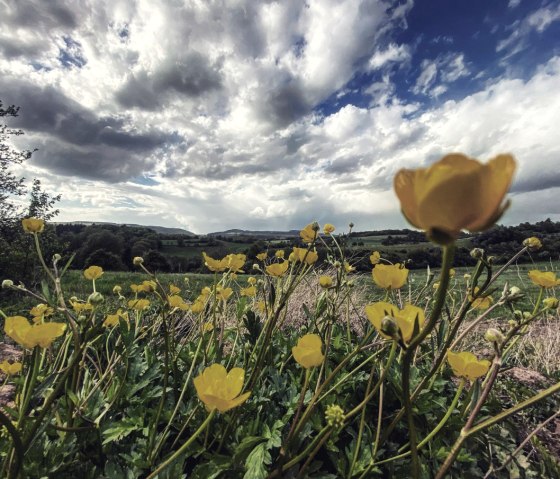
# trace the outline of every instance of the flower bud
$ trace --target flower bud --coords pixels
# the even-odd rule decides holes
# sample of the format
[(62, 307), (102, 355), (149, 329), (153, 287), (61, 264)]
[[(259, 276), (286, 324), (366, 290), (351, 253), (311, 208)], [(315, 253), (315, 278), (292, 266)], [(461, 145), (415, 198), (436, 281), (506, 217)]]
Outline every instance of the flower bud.
[(494, 328), (489, 328), (486, 332), (484, 336), (487, 341), (496, 343), (501, 344), (504, 340), (505, 339), (503, 335), (498, 329)]
[(484, 255), (484, 250), (480, 248), (475, 248), (470, 251), (470, 256), (475, 259), (477, 260), (481, 259)]
[(121, 291), (122, 291), (122, 287), (119, 285), (115, 285), (112, 290), (114, 294), (116, 294), (120, 295)]
[(9, 279), (6, 279), (2, 281), (2, 289), (6, 289), (12, 287), (14, 285), (13, 281)]
[(318, 232), (320, 230), (320, 226), (317, 222), (313, 222), (312, 226), (312, 230), (316, 232)]
[(548, 297), (543, 300), (543, 305), (548, 309), (554, 309), (558, 308), (559, 302), (559, 301), (557, 298), (553, 297)]
[(400, 334), (398, 326), (396, 321), (393, 317), (389, 316), (385, 316), (381, 322), (381, 332), (394, 339), (398, 339)]
[(528, 319), (532, 317), (531, 313), (526, 311), (524, 312), (523, 313), (523, 317), (524, 319)]
[(102, 294), (98, 292), (94, 292), (89, 296), (88, 301), (88, 302), (94, 306), (100, 305), (104, 300), (104, 298)]
[(142, 265), (144, 261), (145, 260), (141, 257), (138, 256), (133, 258), (133, 264), (137, 266)]
[(514, 301), (524, 296), (524, 295), (519, 287), (513, 286), (503, 292), (502, 297), (504, 299), (507, 301)]
[(349, 223), (349, 227), (351, 230), (354, 226), (354, 223), (352, 222)]
[(342, 427), (344, 423), (344, 411), (340, 406), (336, 405), (331, 405), (326, 408), (325, 415), (325, 419), (328, 425), (336, 429)]
[(494, 264), (494, 263), (496, 259), (496, 257), (494, 256), (489, 256), (487, 259), (488, 264)]
[(57, 253), (53, 255), (53, 262), (57, 262), (61, 260), (61, 255)]
[(463, 277), (464, 277), (465, 280), (469, 280), (471, 278), (471, 274), (465, 273)]
[(542, 244), (539, 238), (535, 237), (529, 237), (531, 238), (527, 238), (523, 241), (523, 245), (529, 249), (531, 251), (535, 251), (541, 248)]

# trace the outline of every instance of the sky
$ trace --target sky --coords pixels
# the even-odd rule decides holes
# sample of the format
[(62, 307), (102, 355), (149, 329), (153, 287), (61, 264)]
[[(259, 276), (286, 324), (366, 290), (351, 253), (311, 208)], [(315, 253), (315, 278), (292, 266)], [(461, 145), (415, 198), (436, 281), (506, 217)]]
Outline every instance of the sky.
[(0, 100), (21, 106), (19, 117), (8, 123), (26, 132), (15, 140), (18, 148), (37, 149), (30, 160), (17, 169), (17, 174), (40, 178), (46, 190), (62, 196), (58, 221), (100, 221), (179, 227), (201, 234), (235, 228), (263, 230), (300, 228), (311, 221), (331, 222), (341, 231), (352, 221), (358, 231), (406, 226), (391, 184), (398, 169), (424, 167), (453, 151), (485, 161), (500, 153), (513, 153), (519, 165), (510, 194), (512, 205), (501, 221), (507, 225), (560, 217), (560, 1), (545, 0), (289, 0), (271, 1), (233, 0), (0, 0)]

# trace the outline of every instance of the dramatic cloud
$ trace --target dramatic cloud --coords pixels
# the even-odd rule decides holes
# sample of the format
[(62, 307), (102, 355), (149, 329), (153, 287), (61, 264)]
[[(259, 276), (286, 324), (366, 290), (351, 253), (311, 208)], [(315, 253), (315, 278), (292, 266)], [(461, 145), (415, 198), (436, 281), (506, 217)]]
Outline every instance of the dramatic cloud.
[[(427, 24), (422, 13), (430, 5), (420, 1), (324, 0), (174, 2), (146, 0), (27, 2), (4, 0), (6, 13), (0, 19), (0, 99), (23, 107), (13, 126), (25, 129), (26, 135), (17, 139), (17, 146), (39, 149), (19, 171), (27, 177), (39, 176), (51, 191), (63, 194), (60, 220), (82, 219), (180, 226), (200, 233), (234, 227), (295, 229), (313, 219), (333, 222), (341, 227), (352, 221), (361, 229), (405, 225), (392, 192), (392, 179), (397, 169), (428, 164), (451, 150), (486, 159), (502, 151), (512, 151), (519, 159), (519, 171), (513, 191), (514, 207), (504, 220), (531, 220), (560, 215), (553, 207), (533, 202), (533, 194), (544, 200), (560, 187), (560, 177), (550, 170), (560, 154), (554, 129), (560, 109), (560, 59), (554, 33), (560, 11), (552, 1), (534, 5), (513, 0), (497, 9), (475, 10), (478, 31), (469, 24), (463, 30), (452, 27), (469, 19), (449, 11), (430, 12), (440, 21)], [(540, 56), (525, 48), (537, 37)], [(504, 26), (495, 23), (501, 14), (508, 16)]]

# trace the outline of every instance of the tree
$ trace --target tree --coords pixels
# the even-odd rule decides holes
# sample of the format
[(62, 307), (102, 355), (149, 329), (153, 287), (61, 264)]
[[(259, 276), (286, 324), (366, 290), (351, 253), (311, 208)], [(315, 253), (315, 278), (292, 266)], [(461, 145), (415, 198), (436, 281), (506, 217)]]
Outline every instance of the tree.
[[(10, 137), (23, 135), (24, 131), (9, 128), (5, 123), (0, 126), (0, 227), (3, 227), (16, 219), (18, 212), (17, 206), (11, 201), (12, 197), (17, 197), (25, 195), (26, 191), (24, 178), (17, 178), (11, 170), (15, 166), (30, 158), (33, 152), (29, 150), (18, 151), (9, 144)], [(3, 108), (3, 104), (0, 99), (0, 118), (18, 116), (19, 108), (13, 105)]]
[[(6, 124), (1, 124), (0, 129), (0, 270), (3, 278), (10, 278), (28, 283), (35, 281), (35, 272), (38, 261), (33, 246), (31, 237), (23, 232), (20, 220), (27, 215), (49, 220), (57, 214), (59, 210), (53, 210), (54, 204), (60, 200), (60, 195), (52, 196), (42, 190), (41, 183), (39, 179), (34, 180), (30, 191), (27, 187), (25, 178), (16, 176), (13, 171), (14, 167), (29, 159), (35, 150), (17, 150), (10, 143), (11, 138), (25, 134), (22, 130), (9, 128)], [(61, 251), (62, 246), (58, 241), (52, 226), (48, 225), (42, 234), (43, 254), (47, 259), (55, 252)], [(5, 107), (0, 99), (0, 118), (12, 118), (18, 116), (19, 108), (13, 105)], [(29, 191), (30, 197), (29, 207), (17, 206), (24, 201), (14, 201), (18, 198), (25, 196)]]

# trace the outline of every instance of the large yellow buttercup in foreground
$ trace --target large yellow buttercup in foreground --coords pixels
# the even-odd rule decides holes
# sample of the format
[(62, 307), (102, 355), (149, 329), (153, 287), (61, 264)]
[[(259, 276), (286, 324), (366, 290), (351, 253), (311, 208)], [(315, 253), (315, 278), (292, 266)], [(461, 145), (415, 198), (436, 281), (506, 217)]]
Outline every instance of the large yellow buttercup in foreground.
[(511, 155), (505, 154), (497, 156), (485, 164), (461, 154), (449, 154), (429, 167), (414, 170), (404, 169), (398, 172), (394, 180), (395, 191), (400, 201), (403, 214), (412, 225), (425, 231), (428, 237), (433, 241), (440, 244), (447, 244), (453, 242), (463, 229), (473, 232), (483, 231), (491, 227), (501, 216), (509, 204), (503, 200), (512, 181), (515, 168), (515, 161)]

